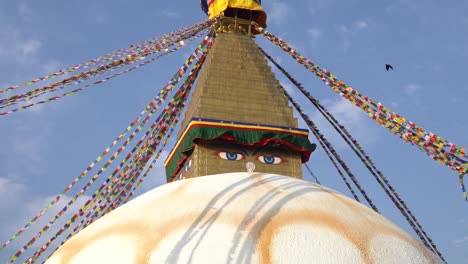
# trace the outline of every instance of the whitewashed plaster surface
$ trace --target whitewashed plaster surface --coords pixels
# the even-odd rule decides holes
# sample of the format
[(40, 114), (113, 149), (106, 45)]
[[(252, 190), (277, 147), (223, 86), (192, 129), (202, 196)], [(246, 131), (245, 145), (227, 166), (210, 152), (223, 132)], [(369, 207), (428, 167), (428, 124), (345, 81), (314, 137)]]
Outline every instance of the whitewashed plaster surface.
[(285, 176), (257, 173), (227, 173), (174, 182), (155, 189), (110, 213), (86, 228), (58, 249), (49, 260), (47, 264), (76, 263), (334, 263), (340, 264), (347, 263), (441, 263), (420, 243), (380, 215), (368, 208), (346, 197), (319, 185)]

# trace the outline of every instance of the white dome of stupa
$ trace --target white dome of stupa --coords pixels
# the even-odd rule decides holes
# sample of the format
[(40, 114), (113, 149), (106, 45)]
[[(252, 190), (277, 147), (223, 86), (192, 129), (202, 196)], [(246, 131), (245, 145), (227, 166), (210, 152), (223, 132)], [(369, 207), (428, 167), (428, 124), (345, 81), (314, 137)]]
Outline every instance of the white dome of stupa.
[(344, 196), (322, 186), (290, 177), (259, 173), (227, 173), (174, 182), (154, 189), (106, 215), (80, 232), (58, 249), (48, 261), (49, 264), (70, 263), (238, 263), (413, 263), (442, 263), (426, 247), (385, 218), (372, 210)]

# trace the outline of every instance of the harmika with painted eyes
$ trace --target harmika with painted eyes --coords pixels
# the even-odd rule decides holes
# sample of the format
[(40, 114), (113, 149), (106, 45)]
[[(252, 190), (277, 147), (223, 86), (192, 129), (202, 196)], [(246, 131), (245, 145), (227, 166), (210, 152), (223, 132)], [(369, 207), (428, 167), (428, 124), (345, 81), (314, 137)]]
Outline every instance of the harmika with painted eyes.
[[(217, 164), (209, 168), (206, 168), (202, 166), (197, 168), (207, 174), (207, 169), (212, 174), (222, 173), (225, 168), (230, 168), (231, 170), (244, 171), (250, 171), (284, 173), (289, 173), (288, 159), (292, 157), (291, 152), (288, 148), (278, 144), (271, 146), (247, 146), (221, 140), (212, 140), (208, 148), (201, 139), (195, 142), (199, 148), (207, 150), (206, 154), (205, 161), (211, 160), (212, 164)], [(192, 168), (194, 165), (191, 157), (188, 157), (175, 180), (180, 180), (192, 177)]]

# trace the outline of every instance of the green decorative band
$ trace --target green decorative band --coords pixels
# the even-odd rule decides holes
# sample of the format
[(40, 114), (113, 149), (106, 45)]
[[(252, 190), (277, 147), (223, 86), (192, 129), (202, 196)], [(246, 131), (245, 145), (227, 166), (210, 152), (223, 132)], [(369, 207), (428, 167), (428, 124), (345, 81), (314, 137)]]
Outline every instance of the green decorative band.
[(194, 147), (194, 139), (212, 140), (217, 139), (223, 139), (235, 142), (242, 145), (251, 146), (265, 146), (276, 143), (279, 143), (289, 148), (302, 154), (302, 163), (307, 162), (311, 154), (316, 148), (315, 144), (310, 143), (307, 130), (293, 128), (244, 123), (237, 123), (229, 121), (193, 118), (165, 162), (166, 174), (168, 182), (171, 181), (172, 177), (177, 173), (190, 152)]

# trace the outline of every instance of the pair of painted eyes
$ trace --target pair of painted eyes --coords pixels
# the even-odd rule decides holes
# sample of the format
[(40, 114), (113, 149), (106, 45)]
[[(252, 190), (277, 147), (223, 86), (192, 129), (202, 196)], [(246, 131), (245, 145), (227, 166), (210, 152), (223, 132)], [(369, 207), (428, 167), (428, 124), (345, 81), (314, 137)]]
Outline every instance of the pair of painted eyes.
[[(219, 158), (226, 160), (233, 161), (242, 160), (246, 158), (243, 154), (232, 152), (220, 152), (216, 154)], [(280, 164), (284, 162), (284, 159), (274, 156), (269, 156), (261, 155), (255, 158), (257, 160), (265, 164), (269, 164), (273, 165)]]

